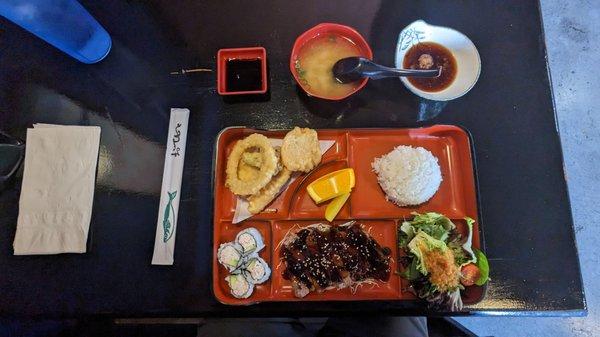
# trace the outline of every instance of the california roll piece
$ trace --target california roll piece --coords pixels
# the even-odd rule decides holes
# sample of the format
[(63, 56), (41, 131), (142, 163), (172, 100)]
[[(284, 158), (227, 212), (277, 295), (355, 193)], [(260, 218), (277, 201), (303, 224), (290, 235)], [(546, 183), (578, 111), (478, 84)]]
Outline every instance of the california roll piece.
[(243, 274), (232, 274), (225, 277), (225, 280), (228, 284), (230, 288), (231, 293), (234, 297), (242, 299), (250, 297), (253, 292), (254, 288), (253, 284), (249, 282)]
[(266, 261), (258, 256), (252, 256), (246, 261), (244, 270), (243, 271), (248, 281), (254, 284), (261, 284), (268, 280), (271, 274), (271, 271)]
[(233, 272), (241, 266), (243, 261), (242, 257), (243, 255), (243, 247), (237, 243), (229, 242), (227, 243), (221, 244), (217, 252), (218, 262), (224, 266), (229, 272)]
[(262, 236), (258, 230), (254, 228), (248, 228), (239, 232), (235, 238), (235, 242), (241, 246), (243, 255), (247, 256), (253, 253), (257, 253), (265, 247)]

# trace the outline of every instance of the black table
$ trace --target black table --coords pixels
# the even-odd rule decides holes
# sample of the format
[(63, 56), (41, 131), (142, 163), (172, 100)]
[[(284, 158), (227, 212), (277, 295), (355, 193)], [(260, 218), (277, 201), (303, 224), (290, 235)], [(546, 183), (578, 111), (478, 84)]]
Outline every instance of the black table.
[[(227, 307), (216, 302), (211, 292), (211, 259), (212, 207), (211, 170), (214, 139), (219, 130), (227, 126), (243, 125), (261, 128), (288, 128), (296, 125), (317, 128), (376, 127), (411, 127), (441, 123), (462, 125), (471, 131), (474, 140), (486, 247), (491, 264), (491, 278), (486, 299), (468, 310), (473, 314), (583, 315), (586, 311), (549, 78), (538, 2), (532, 1), (294, 1), (81, 1), (111, 33), (114, 48), (105, 60), (95, 65), (82, 65), (5, 20), (0, 20), (0, 128), (22, 139), (33, 122), (101, 125), (102, 141), (88, 253), (51, 256), (12, 256), (12, 247), (18, 210), (20, 179), (0, 195), (0, 315), (75, 316), (105, 314), (112, 316), (264, 316), (356, 314), (360, 313), (427, 314), (420, 303), (400, 302), (260, 304), (248, 307)], [(354, 27), (367, 38), (379, 63), (392, 64), (398, 31), (420, 17), (431, 23), (453, 27), (468, 35), (479, 49), (483, 65), (480, 80), (469, 94), (442, 107), (420, 101), (394, 79), (372, 81), (360, 93), (345, 101), (333, 103), (308, 98), (298, 90), (287, 68), (290, 50), (296, 36), (320, 22), (340, 22)], [(158, 208), (158, 201), (170, 107), (189, 107), (191, 114), (174, 267), (150, 266)], [(215, 74), (169, 75), (180, 68), (215, 67), (215, 55), (219, 48), (261, 45), (267, 49), (270, 69), (270, 101), (226, 102), (215, 91)], [(438, 117), (418, 122), (418, 109), (444, 108)]]

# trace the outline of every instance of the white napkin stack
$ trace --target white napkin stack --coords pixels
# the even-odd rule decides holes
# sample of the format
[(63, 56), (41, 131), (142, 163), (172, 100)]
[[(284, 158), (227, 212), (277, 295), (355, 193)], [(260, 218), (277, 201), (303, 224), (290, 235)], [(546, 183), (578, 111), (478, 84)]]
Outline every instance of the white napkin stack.
[(27, 134), (23, 181), (20, 198), (17, 229), (13, 245), (15, 255), (57, 254), (62, 253), (86, 253), (86, 244), (91, 216), (101, 128), (96, 126), (67, 126), (44, 124), (35, 124), (33, 129), (28, 129)]

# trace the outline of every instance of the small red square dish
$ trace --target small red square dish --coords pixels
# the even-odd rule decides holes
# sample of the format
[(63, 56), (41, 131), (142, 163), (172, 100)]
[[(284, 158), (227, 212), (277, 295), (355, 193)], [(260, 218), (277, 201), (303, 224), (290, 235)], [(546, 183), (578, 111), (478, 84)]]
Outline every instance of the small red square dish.
[(237, 95), (260, 94), (264, 94), (268, 91), (267, 74), (267, 59), (265, 47), (249, 47), (247, 48), (241, 48), (219, 49), (217, 56), (217, 90), (220, 95)]

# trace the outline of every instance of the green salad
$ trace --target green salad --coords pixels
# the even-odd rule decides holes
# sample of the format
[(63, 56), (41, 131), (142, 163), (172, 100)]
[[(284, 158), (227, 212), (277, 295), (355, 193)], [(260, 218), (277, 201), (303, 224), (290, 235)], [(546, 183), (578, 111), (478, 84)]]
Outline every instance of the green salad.
[(399, 246), (405, 253), (400, 261), (403, 268), (401, 276), (410, 281), (412, 291), (420, 298), (426, 300), (433, 309), (449, 311), (458, 311), (462, 309), (463, 305), (460, 293), (466, 286), (483, 285), (488, 281), (489, 269), (487, 259), (482, 252), (472, 247), (473, 219), (465, 218), (468, 229), (468, 235), (464, 238), (456, 228), (455, 224), (443, 214), (429, 212), (424, 214), (412, 213), (415, 217), (410, 221), (404, 221), (400, 227), (399, 240)]

